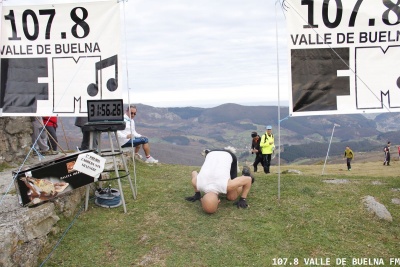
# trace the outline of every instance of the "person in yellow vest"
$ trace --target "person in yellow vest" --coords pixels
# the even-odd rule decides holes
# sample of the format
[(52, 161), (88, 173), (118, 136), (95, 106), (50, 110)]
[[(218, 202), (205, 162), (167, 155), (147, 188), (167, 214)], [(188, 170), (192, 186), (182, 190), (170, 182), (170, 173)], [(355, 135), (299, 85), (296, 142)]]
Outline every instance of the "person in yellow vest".
[(270, 173), (270, 167), (271, 157), (275, 148), (274, 141), (274, 137), (272, 133), (272, 126), (268, 125), (266, 128), (266, 132), (265, 134), (261, 136), (260, 146), (263, 158), (264, 166), (264, 171), (266, 174)]
[(347, 146), (346, 147), (344, 154), (344, 158), (346, 159), (348, 171), (351, 171), (351, 162), (354, 157), (354, 153), (353, 152), (350, 148), (351, 147)]

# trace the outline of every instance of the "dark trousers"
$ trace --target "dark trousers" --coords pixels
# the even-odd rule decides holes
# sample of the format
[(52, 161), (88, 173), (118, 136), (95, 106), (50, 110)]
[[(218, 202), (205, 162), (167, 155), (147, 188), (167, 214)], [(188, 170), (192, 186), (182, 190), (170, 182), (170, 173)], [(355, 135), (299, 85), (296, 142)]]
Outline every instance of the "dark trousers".
[(263, 162), (263, 158), (262, 154), (256, 154), (255, 160), (253, 164), (254, 170), (254, 172), (257, 172), (257, 166), (260, 162), (262, 166), (264, 165)]
[(390, 159), (390, 153), (389, 152), (385, 152), (385, 160), (383, 164), (384, 165), (388, 165), (389, 167)]
[(263, 164), (264, 170), (265, 173), (270, 173), (270, 169), (271, 155), (273, 154), (263, 154), (263, 158), (264, 166)]
[(351, 161), (352, 159), (351, 158), (347, 158), (346, 162), (347, 160), (347, 167), (349, 171), (351, 168)]
[(45, 126), (46, 129), (50, 136), (48, 138), (48, 144), (51, 150), (52, 149), (53, 151), (57, 151), (57, 145), (58, 139), (57, 141), (56, 127), (50, 126)]
[[(81, 127), (82, 136), (82, 140), (81, 145), (79, 149), (80, 150), (85, 150), (89, 149), (90, 145), (90, 131), (83, 131)], [(100, 137), (100, 134), (96, 132), (94, 132), (93, 135), (93, 142), (92, 147), (95, 151), (96, 150), (98, 145), (98, 141)]]

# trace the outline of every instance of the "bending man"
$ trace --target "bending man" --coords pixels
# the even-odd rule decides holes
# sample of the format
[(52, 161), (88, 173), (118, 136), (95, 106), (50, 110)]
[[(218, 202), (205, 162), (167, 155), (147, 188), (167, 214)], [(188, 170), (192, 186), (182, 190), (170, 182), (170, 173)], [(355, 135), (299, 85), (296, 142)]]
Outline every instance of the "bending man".
[[(218, 196), (221, 194), (226, 194), (226, 198), (231, 201), (236, 200), (240, 195), (240, 199), (234, 203), (239, 208), (247, 208), (247, 204), (246, 199), (251, 187), (252, 182), (252, 178), (248, 167), (243, 167), (242, 176), (237, 177), (237, 158), (232, 152), (225, 150), (214, 150), (208, 152), (204, 162), (199, 173), (195, 171), (192, 172), (192, 185), (195, 191), (194, 196), (185, 198), (186, 200), (191, 201), (201, 200), (201, 204), (204, 211), (211, 214), (216, 212), (220, 201)], [(200, 191), (204, 193), (202, 198)]]

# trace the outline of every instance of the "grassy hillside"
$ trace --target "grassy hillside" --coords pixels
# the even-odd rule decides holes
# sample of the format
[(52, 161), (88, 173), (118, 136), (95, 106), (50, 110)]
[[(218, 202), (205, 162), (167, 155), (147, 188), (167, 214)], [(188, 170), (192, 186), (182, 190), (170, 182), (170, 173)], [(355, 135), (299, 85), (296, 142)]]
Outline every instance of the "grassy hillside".
[[(123, 181), (128, 213), (124, 214), (122, 207), (110, 210), (95, 206), (91, 199), (88, 211), (81, 213), (45, 266), (229, 266), (271, 266), (279, 260), (287, 258), (292, 265), (305, 266), (305, 261), (314, 258), (330, 259), (332, 267), (337, 258), (345, 258), (349, 267), (353, 258), (382, 258), (388, 266), (390, 258), (398, 257), (400, 249), (400, 207), (392, 203), (392, 198), (400, 198), (399, 161), (394, 161), (390, 167), (382, 166), (380, 161), (361, 162), (354, 162), (352, 171), (347, 171), (344, 163), (338, 165), (328, 164), (325, 170), (325, 175), (321, 176), (322, 165), (280, 166), (281, 171), (292, 169), (300, 170), (303, 174), (280, 174), (280, 197), (278, 201), (278, 166), (273, 166), (271, 175), (256, 173), (256, 180), (248, 197), (249, 209), (238, 209), (223, 197), (218, 212), (213, 215), (207, 215), (201, 209), (199, 202), (193, 203), (185, 201), (184, 197), (193, 194), (190, 184), (190, 174), (196, 167), (162, 164), (151, 166), (137, 162), (138, 199), (133, 200), (127, 181)], [(361, 199), (368, 195), (373, 196), (391, 212), (394, 222), (382, 221), (365, 210)], [(347, 179), (349, 183), (343, 184), (324, 183), (331, 179)], [(63, 233), (59, 232), (50, 238), (53, 246)], [(66, 229), (70, 222), (63, 219), (62, 230)], [(47, 256), (52, 246), (42, 253), (43, 258)]]
[[(200, 151), (206, 148), (212, 149), (233, 146), (239, 149), (242, 161), (251, 157), (247, 153), (251, 144), (250, 132), (256, 131), (260, 134), (264, 133), (266, 124), (272, 124), (274, 134), (278, 138), (278, 108), (274, 106), (245, 106), (234, 104), (226, 104), (211, 108), (197, 108), (193, 107), (177, 108), (158, 108), (138, 103), (138, 113), (135, 119), (138, 132), (150, 138), (152, 155), (162, 162), (184, 165), (200, 165), (201, 161), (198, 156)], [(339, 124), (335, 129), (332, 141), (331, 155), (340, 155), (345, 146), (350, 145), (356, 152), (370, 152), (375, 150), (379, 151), (389, 139), (395, 145), (400, 144), (400, 133), (397, 120), (400, 116), (394, 113), (382, 114), (375, 117), (367, 117), (360, 114), (348, 115), (315, 116), (297, 117), (288, 117), (288, 107), (281, 107), (281, 120), (280, 137), (283, 147), (281, 157), (284, 162), (293, 163), (308, 159), (323, 158), (326, 154), (334, 123)], [(80, 129), (73, 125), (74, 118), (60, 118), (60, 126), (57, 131), (61, 147), (68, 150), (73, 149), (80, 144), (81, 136)], [(170, 153), (174, 151), (179, 153)]]

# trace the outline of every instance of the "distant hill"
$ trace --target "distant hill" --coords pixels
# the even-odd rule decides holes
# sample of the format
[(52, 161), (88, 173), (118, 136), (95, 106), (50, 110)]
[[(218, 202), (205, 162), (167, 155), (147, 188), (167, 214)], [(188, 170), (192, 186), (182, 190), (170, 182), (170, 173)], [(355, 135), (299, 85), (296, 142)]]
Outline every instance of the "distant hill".
[[(241, 161), (252, 161), (253, 157), (249, 153), (251, 142), (250, 132), (257, 131), (261, 136), (265, 131), (265, 125), (272, 125), (275, 136), (275, 143), (277, 147), (280, 139), (282, 149), (281, 158), (284, 163), (294, 163), (306, 158), (322, 158), (326, 156), (328, 146), (332, 133), (334, 122), (340, 126), (335, 128), (329, 155), (341, 155), (346, 145), (350, 145), (355, 152), (379, 151), (389, 139), (393, 145), (400, 144), (400, 127), (398, 122), (400, 118), (399, 113), (388, 113), (375, 116), (365, 116), (361, 114), (320, 116), (288, 117), (288, 107), (280, 107), (280, 138), (278, 138), (278, 106), (246, 106), (230, 103), (211, 108), (186, 107), (182, 108), (159, 108), (141, 104), (137, 104), (138, 110), (135, 121), (138, 132), (150, 138), (152, 155), (162, 162), (186, 165), (201, 165), (203, 160), (199, 152), (205, 148), (221, 148), (229, 145), (236, 147)], [(74, 149), (79, 144), (81, 136), (79, 127), (74, 126), (74, 118), (61, 118), (63, 129), (58, 129), (59, 140), (62, 146)]]

